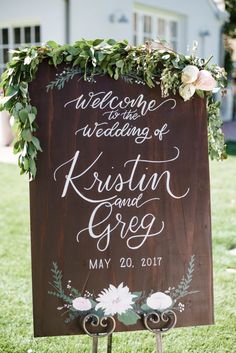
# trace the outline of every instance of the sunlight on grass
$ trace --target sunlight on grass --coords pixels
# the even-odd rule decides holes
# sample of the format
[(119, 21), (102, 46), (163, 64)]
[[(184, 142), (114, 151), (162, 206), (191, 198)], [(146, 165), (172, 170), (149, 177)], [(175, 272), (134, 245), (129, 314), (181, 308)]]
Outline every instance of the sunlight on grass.
[[(29, 202), (27, 178), (19, 175), (17, 166), (0, 164), (0, 267), (1, 271), (0, 292), (1, 309), (0, 320), (0, 352), (7, 353), (26, 353), (31, 349), (33, 353), (91, 353), (91, 339), (81, 336), (33, 339), (32, 331), (31, 276), (29, 222)], [(220, 163), (215, 162), (211, 163), (213, 242), (214, 270), (215, 316), (216, 325), (193, 328), (176, 329), (164, 336), (164, 353), (235, 353), (236, 341), (236, 274), (225, 270), (229, 268), (236, 269), (236, 257), (227, 251), (236, 247), (236, 157), (231, 157)], [(113, 353), (155, 353), (155, 342), (152, 334), (144, 332), (135, 332), (126, 334), (114, 334)], [(101, 339), (99, 346), (99, 352), (105, 352), (105, 340)]]

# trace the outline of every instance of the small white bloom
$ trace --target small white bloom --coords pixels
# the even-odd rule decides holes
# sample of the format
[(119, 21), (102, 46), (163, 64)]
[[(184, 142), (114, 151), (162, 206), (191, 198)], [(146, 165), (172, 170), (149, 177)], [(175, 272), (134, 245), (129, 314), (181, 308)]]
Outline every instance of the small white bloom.
[(183, 312), (185, 308), (185, 305), (181, 303), (179, 303), (178, 306), (180, 312)]
[(89, 299), (82, 297), (78, 297), (76, 298), (72, 301), (72, 305), (74, 309), (81, 311), (87, 311), (91, 309), (92, 307), (92, 305)]
[(24, 61), (24, 65), (29, 65), (31, 63), (32, 59), (32, 58), (28, 56), (26, 57), (25, 57)]
[(180, 95), (184, 100), (185, 101), (189, 100), (194, 94), (196, 90), (196, 87), (192, 84), (182, 84), (179, 88), (179, 93)]
[(116, 287), (112, 285), (110, 285), (108, 289), (104, 289), (98, 296), (96, 300), (98, 303), (95, 308), (96, 310), (100, 309), (100, 308), (104, 310), (105, 315), (112, 315), (125, 313), (127, 310), (131, 309), (133, 304), (133, 299), (137, 296), (132, 294), (127, 286), (124, 287), (122, 282), (118, 287)]
[(162, 311), (168, 308), (172, 305), (173, 301), (171, 297), (168, 295), (162, 292), (156, 292), (151, 295), (151, 296), (147, 298), (147, 305), (152, 309)]
[(192, 83), (197, 80), (198, 76), (199, 70), (196, 66), (192, 65), (187, 65), (182, 71), (181, 79), (184, 84), (187, 84)]

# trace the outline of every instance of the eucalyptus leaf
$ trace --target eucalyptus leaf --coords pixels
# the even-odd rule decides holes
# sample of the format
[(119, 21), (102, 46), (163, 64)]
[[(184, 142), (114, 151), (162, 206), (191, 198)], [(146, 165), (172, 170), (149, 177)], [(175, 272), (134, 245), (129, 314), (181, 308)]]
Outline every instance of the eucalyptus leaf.
[(139, 299), (142, 295), (142, 291), (138, 291), (136, 292), (132, 292), (132, 294), (136, 296), (135, 300)]
[(33, 178), (35, 178), (36, 174), (36, 169), (37, 171), (36, 166), (34, 159), (31, 159), (30, 162), (30, 173), (31, 173)]
[(24, 141), (30, 142), (32, 139), (32, 134), (30, 130), (28, 129), (26, 129), (22, 131), (21, 134), (22, 137)]
[(39, 140), (38, 141), (38, 137), (37, 139), (34, 135), (32, 138), (32, 142), (33, 144), (36, 148), (38, 150), (42, 152), (42, 151)]
[(30, 124), (32, 124), (34, 121), (36, 117), (36, 115), (32, 113), (29, 113), (28, 116)]
[(128, 310), (123, 314), (118, 314), (117, 317), (119, 321), (125, 325), (132, 325), (136, 324), (140, 317), (137, 313), (132, 310)]
[(51, 40), (47, 42), (46, 45), (54, 49), (58, 48), (60, 46), (54, 41)]
[(22, 123), (25, 123), (27, 121), (28, 117), (28, 111), (25, 109), (23, 109), (19, 111), (18, 114), (20, 119)]
[(196, 94), (201, 98), (204, 98), (205, 94), (204, 96), (204, 91), (200, 90), (196, 90)]
[(120, 68), (123, 68), (124, 64), (124, 61), (123, 60), (119, 60), (116, 62), (116, 66)]

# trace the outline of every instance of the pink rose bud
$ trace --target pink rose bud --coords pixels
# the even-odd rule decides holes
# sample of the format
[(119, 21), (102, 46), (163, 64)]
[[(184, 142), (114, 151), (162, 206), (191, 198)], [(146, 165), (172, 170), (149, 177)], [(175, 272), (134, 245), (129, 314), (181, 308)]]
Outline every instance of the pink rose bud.
[(215, 79), (214, 79), (209, 71), (205, 70), (200, 70), (202, 71), (199, 71), (198, 77), (195, 83), (195, 85), (196, 89), (208, 91), (212, 91), (215, 87), (216, 89), (217, 83)]

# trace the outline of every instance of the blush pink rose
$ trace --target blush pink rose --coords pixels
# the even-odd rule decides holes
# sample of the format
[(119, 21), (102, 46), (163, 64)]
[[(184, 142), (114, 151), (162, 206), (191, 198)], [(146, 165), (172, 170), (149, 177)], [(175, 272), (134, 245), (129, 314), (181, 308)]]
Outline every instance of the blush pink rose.
[(198, 74), (197, 80), (195, 81), (195, 85), (196, 89), (207, 91), (212, 91), (215, 87), (216, 89), (217, 83), (215, 79), (214, 79), (209, 71), (205, 70), (201, 70)]
[(77, 297), (79, 298), (75, 298), (72, 302), (72, 305), (74, 309), (81, 311), (87, 311), (91, 309), (92, 307), (90, 300), (86, 298), (82, 297)]

